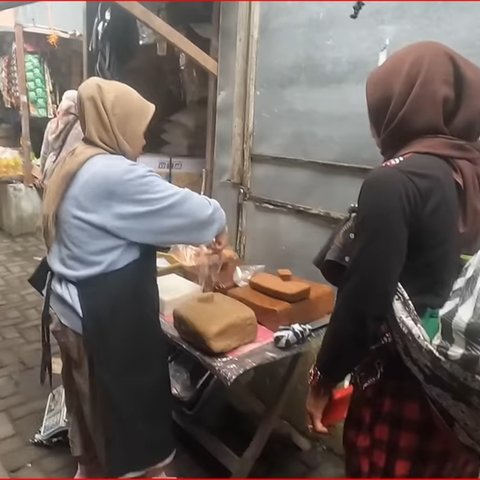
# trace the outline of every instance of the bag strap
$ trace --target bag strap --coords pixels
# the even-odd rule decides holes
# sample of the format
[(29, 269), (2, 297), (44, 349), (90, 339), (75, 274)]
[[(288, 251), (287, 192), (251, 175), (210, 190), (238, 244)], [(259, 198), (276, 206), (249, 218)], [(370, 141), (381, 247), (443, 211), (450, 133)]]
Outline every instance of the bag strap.
[(46, 284), (43, 306), (41, 317), (41, 332), (42, 350), (40, 374), (40, 381), (42, 385), (45, 383), (46, 376), (48, 373), (50, 390), (53, 391), (52, 370), (52, 361), (50, 335), (50, 327), (52, 320), (50, 309), (50, 299), (51, 295), (53, 274), (49, 271)]

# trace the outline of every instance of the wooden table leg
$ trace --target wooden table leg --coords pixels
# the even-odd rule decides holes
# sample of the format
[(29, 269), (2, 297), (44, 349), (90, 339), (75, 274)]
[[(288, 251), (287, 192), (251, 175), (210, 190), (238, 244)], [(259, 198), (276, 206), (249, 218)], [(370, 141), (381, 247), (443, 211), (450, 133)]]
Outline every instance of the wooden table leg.
[(173, 420), (188, 434), (194, 439), (211, 454), (225, 467), (231, 472), (233, 471), (240, 460), (238, 456), (233, 452), (220, 440), (206, 429), (193, 423), (189, 419), (184, 417), (180, 412), (173, 412)]
[(232, 472), (232, 478), (244, 478), (249, 475), (254, 465), (264, 448), (270, 436), (287, 398), (292, 389), (296, 372), (301, 356), (296, 354), (291, 360), (280, 382), (276, 399), (272, 405), (266, 407), (265, 413), (250, 444), (241, 457)]
[(193, 424), (191, 420), (186, 418), (179, 412), (175, 412), (173, 417), (176, 422), (182, 429), (196, 440), (232, 473), (232, 478), (244, 478), (249, 475), (255, 463), (262, 452), (275, 426), (287, 398), (293, 387), (295, 376), (301, 355), (296, 355), (290, 359), (289, 363), (285, 372), (281, 379), (275, 398), (271, 405), (267, 406), (257, 429), (249, 445), (242, 455), (238, 456), (234, 453), (219, 439), (202, 426)]

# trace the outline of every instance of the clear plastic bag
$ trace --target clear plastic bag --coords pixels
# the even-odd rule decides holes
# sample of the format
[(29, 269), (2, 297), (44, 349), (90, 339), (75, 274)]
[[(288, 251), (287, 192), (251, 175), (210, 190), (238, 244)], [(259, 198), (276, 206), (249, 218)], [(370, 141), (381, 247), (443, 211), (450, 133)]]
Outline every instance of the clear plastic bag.
[(169, 254), (182, 266), (187, 278), (199, 284), (205, 292), (213, 291), (216, 287), (225, 288), (229, 285), (234, 285), (233, 279), (234, 269), (239, 260), (235, 252), (231, 249), (226, 249), (219, 253), (214, 252), (205, 246), (198, 247), (189, 245), (175, 245), (170, 250)]
[[(166, 41), (150, 28), (145, 25), (141, 22), (137, 20), (137, 25), (139, 36), (139, 45), (149, 45), (157, 43), (159, 41), (166, 44)], [(155, 2), (145, 4), (145, 7), (157, 16), (165, 20), (166, 14), (166, 9), (165, 5)], [(162, 55), (166, 55), (163, 52)]]
[(250, 280), (255, 274), (260, 273), (265, 271), (265, 265), (245, 265), (241, 266), (237, 266), (235, 270), (234, 276), (234, 280), (235, 284), (239, 287), (243, 287), (248, 285)]
[(222, 266), (222, 255), (213, 252), (204, 246), (197, 247), (189, 245), (176, 245), (171, 248), (169, 253), (183, 266), (187, 273), (191, 274), (190, 279), (194, 281), (200, 285), (204, 291), (211, 291), (218, 280), (218, 276)]
[(177, 362), (171, 361), (169, 364), (169, 370), (171, 385), (172, 395), (176, 398), (184, 402), (190, 400), (193, 395), (195, 391), (190, 378), (188, 371), (181, 364)]
[(18, 150), (2, 147), (0, 147), (0, 178), (4, 178), (9, 179), (17, 177), (21, 177), (23, 174), (23, 161), (20, 154)]

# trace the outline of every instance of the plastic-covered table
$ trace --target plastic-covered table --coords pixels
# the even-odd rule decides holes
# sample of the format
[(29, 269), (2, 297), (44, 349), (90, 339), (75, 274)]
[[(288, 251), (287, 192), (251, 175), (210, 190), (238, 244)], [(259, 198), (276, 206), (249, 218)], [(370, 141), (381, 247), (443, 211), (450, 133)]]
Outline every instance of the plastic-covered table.
[[(222, 356), (208, 356), (197, 350), (181, 338), (175, 328), (171, 319), (161, 318), (162, 327), (169, 341), (176, 347), (188, 353), (201, 363), (204, 367), (227, 387), (231, 386), (240, 376), (257, 367), (289, 358), (288, 365), (279, 384), (278, 390), (271, 405), (266, 406), (264, 413), (248, 446), (242, 455), (238, 456), (219, 439), (201, 426), (193, 424), (178, 411), (174, 412), (174, 419), (180, 427), (197, 441), (222, 463), (231, 473), (235, 478), (248, 476), (271, 434), (278, 420), (285, 402), (292, 387), (301, 354), (309, 349), (312, 340), (321, 341), (325, 332), (325, 328), (315, 329), (310, 339), (305, 343), (286, 350), (277, 349), (273, 342), (273, 333), (260, 325), (256, 341), (239, 349)], [(313, 323), (315, 326), (328, 325), (329, 317)]]

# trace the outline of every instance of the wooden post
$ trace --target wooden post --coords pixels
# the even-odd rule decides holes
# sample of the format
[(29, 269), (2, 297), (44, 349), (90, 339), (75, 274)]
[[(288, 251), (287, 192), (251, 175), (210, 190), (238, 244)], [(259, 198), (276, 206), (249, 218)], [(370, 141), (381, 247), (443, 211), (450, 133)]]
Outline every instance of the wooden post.
[(87, 8), (88, 2), (85, 2), (85, 8), (83, 14), (83, 27), (82, 50), (82, 81), (86, 80), (88, 76), (88, 54), (89, 46), (88, 23), (88, 17)]
[(244, 145), (245, 121), (246, 108), (245, 110), (246, 99), (248, 51), (250, 8), (250, 2), (238, 2), (237, 25), (237, 34), (235, 52), (235, 66), (234, 81), (233, 104), (232, 162), (231, 166), (230, 177), (231, 182), (240, 186), (242, 182)]
[(218, 67), (217, 62), (183, 35), (176, 30), (163, 20), (151, 12), (137, 1), (117, 1), (116, 3), (125, 10), (129, 12), (141, 22), (158, 34), (162, 36), (168, 42), (177, 48), (203, 68), (213, 75), (217, 75)]
[(250, 195), (251, 179), (251, 150), (253, 139), (254, 111), (257, 52), (260, 10), (260, 4), (256, 2), (240, 2), (238, 9), (236, 58), (235, 75), (233, 139), (231, 181), (240, 185), (238, 200), (238, 217), (236, 237), (236, 251), (242, 260), (245, 256), (246, 244), (247, 211), (245, 200)]
[[(207, 111), (206, 146), (206, 191), (207, 195), (212, 196), (213, 188), (213, 177), (214, 164), (215, 142), (216, 114), (217, 92), (217, 77), (209, 74)], [(212, 16), (213, 32), (210, 45), (210, 56), (217, 60), (218, 58), (219, 31), (220, 23), (220, 12), (221, 6), (220, 2), (214, 2)]]
[(29, 185), (33, 184), (31, 156), (30, 125), (30, 118), (29, 105), (27, 93), (25, 66), (24, 40), (23, 31), (23, 26), (20, 24), (15, 24), (15, 43), (16, 61), (19, 93), (20, 97), (21, 132), (21, 146), (23, 158), (24, 184)]
[(253, 140), (254, 118), (255, 89), (258, 40), (260, 12), (260, 4), (257, 2), (251, 2), (249, 24), (249, 36), (247, 58), (246, 85), (245, 96), (245, 117), (243, 141), (243, 157), (242, 180), (242, 186), (250, 192), (251, 184), (251, 151)]

